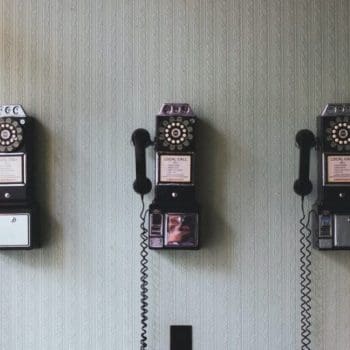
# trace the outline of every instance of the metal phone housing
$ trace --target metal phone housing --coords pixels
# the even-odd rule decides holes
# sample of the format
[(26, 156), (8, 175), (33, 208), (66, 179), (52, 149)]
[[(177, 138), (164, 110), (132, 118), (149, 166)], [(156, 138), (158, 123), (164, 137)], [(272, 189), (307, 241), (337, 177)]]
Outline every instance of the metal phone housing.
[(0, 249), (33, 249), (37, 244), (34, 233), (35, 211), (32, 188), (32, 118), (28, 117), (21, 105), (1, 105), (0, 108)]
[(156, 131), (155, 148), (156, 156), (155, 179), (155, 197), (149, 209), (149, 248), (154, 249), (199, 249), (199, 236), (198, 232), (199, 220), (199, 209), (195, 194), (195, 169), (196, 155), (195, 138), (198, 121), (191, 108), (188, 104), (168, 103), (163, 105), (159, 113), (156, 117)]
[(317, 145), (318, 171), (317, 201), (314, 206), (315, 214), (313, 220), (312, 229), (314, 233), (314, 247), (321, 249), (350, 249), (350, 103), (332, 103), (327, 105), (317, 119)]

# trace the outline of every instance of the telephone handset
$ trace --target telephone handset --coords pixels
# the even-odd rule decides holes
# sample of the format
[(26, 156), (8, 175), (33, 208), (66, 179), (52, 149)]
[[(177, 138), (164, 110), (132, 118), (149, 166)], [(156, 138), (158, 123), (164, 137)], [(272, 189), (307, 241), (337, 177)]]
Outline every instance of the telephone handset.
[(8, 105), (4, 106), (0, 106), (0, 249), (32, 249), (36, 244), (35, 236), (33, 231), (35, 219), (32, 194), (32, 181), (31, 177), (32, 155), (32, 120), (26, 114), (20, 105)]
[(146, 194), (150, 192), (152, 188), (152, 184), (150, 180), (146, 176), (146, 148), (152, 144), (148, 131), (144, 129), (136, 129), (132, 135), (132, 141), (135, 147), (136, 169), (136, 178), (133, 185), (134, 191), (142, 195)]
[(146, 129), (136, 129), (132, 136), (132, 141), (135, 147), (136, 165), (136, 179), (133, 185), (135, 191), (143, 196), (150, 191), (152, 186), (151, 182), (146, 176), (145, 148), (154, 144), (156, 155), (155, 178), (155, 197), (149, 208), (149, 231), (148, 244), (150, 249), (198, 249), (199, 245), (198, 231), (199, 211), (195, 196), (195, 134), (197, 123), (197, 118), (188, 104), (168, 103), (163, 105), (159, 113), (156, 117), (156, 136), (153, 143)]
[(295, 181), (294, 186), (294, 191), (299, 195), (303, 196), (307, 195), (311, 192), (313, 187), (309, 177), (310, 169), (310, 152), (312, 148), (316, 146), (316, 140), (314, 134), (310, 130), (304, 129), (298, 132), (296, 136), (296, 143), (300, 150), (299, 173), (299, 178)]

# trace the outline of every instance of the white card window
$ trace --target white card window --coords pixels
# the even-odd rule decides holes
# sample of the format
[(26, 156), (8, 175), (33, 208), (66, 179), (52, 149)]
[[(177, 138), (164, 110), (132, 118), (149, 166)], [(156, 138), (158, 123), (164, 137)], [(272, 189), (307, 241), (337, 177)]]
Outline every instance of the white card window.
[(171, 183), (191, 183), (192, 179), (191, 178), (191, 167), (192, 157), (189, 155), (160, 155), (160, 182)]
[(327, 159), (327, 179), (329, 183), (350, 183), (350, 155), (345, 155), (347, 156), (328, 156)]
[(24, 165), (24, 155), (14, 155), (12, 156), (0, 156), (0, 184), (20, 184), (24, 183), (23, 173)]
[(30, 222), (30, 218), (29, 214), (0, 214), (0, 247), (8, 247), (25, 246), (29, 246)]

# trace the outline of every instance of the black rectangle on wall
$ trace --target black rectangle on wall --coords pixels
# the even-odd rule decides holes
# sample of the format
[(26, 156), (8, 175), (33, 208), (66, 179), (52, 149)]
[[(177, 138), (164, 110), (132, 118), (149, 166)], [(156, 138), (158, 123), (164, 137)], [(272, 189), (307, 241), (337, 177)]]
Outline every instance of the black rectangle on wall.
[(171, 326), (170, 329), (170, 350), (192, 350), (192, 326)]

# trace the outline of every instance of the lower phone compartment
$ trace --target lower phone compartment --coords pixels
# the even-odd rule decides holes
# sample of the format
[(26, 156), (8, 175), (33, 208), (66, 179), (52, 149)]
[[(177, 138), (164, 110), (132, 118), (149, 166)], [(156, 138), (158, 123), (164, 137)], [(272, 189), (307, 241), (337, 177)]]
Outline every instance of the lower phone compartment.
[(315, 221), (314, 230), (314, 246), (321, 250), (350, 250), (350, 213), (334, 213), (323, 211), (317, 217)]
[(154, 249), (181, 249), (194, 250), (199, 248), (198, 226), (199, 218), (198, 212), (175, 212), (173, 211), (165, 213), (156, 209), (150, 212), (149, 219), (149, 248)]
[(32, 208), (20, 207), (15, 207), (8, 209), (0, 208), (0, 250), (26, 250), (35, 248), (37, 245), (37, 241), (34, 229), (35, 217), (35, 212)]

